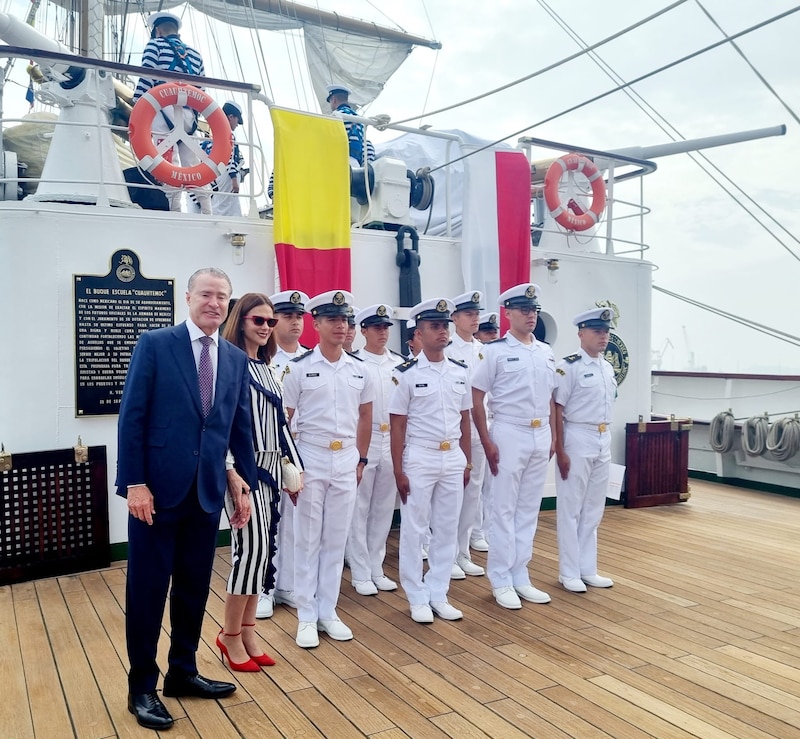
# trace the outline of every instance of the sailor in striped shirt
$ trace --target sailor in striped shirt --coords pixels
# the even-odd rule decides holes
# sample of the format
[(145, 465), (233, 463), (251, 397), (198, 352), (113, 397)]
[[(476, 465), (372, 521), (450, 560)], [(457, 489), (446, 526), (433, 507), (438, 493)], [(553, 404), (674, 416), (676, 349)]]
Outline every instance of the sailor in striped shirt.
[[(143, 51), (142, 67), (202, 76), (205, 74), (203, 60), (199, 52), (182, 42), (178, 32), (181, 26), (181, 20), (174, 13), (158, 12), (150, 15), (147, 22), (151, 30), (151, 39)], [(158, 145), (175, 127), (176, 111), (174, 106), (162, 110), (153, 120), (152, 129), (154, 142)], [(194, 166), (199, 160), (182, 141), (178, 141), (171, 151), (165, 153), (164, 158), (185, 167)], [(185, 133), (193, 135), (197, 127), (196, 113), (185, 106), (179, 114)], [(134, 103), (156, 85), (163, 84), (164, 80), (141, 77), (138, 82), (133, 97)], [(195, 195), (203, 213), (211, 214), (210, 196), (200, 188), (196, 188)], [(166, 194), (170, 204), (170, 210), (181, 211), (181, 190), (168, 190)]]

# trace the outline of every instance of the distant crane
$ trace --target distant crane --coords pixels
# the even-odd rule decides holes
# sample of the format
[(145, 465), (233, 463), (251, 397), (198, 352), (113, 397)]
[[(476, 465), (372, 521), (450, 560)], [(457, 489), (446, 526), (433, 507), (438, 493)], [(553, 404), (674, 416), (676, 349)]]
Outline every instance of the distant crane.
[(701, 367), (696, 366), (695, 361), (695, 354), (690, 345), (687, 329), (683, 324), (682, 328), (688, 359), (687, 371), (692, 372), (705, 372), (707, 368), (705, 365)]
[(660, 350), (654, 349), (651, 350), (652, 360), (652, 369), (657, 371), (661, 369), (666, 351), (669, 347), (674, 349), (674, 346), (668, 337)]

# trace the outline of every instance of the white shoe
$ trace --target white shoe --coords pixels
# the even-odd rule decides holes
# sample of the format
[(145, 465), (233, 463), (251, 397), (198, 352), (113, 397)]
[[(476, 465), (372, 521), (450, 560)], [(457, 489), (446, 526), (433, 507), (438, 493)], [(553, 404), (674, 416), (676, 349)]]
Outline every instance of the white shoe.
[(589, 576), (582, 576), (581, 579), (584, 583), (593, 587), (602, 588), (609, 588), (613, 586), (613, 580), (609, 578), (597, 574)]
[(265, 619), (273, 617), (274, 607), (273, 595), (261, 592), (259, 596), (256, 612), (256, 619)]
[(273, 594), (274, 604), (283, 604), (291, 608), (296, 609), (297, 607), (293, 591), (274, 589)]
[(352, 584), (358, 594), (364, 596), (376, 595), (378, 591), (377, 586), (370, 580), (365, 581), (353, 581)]
[(437, 616), (445, 620), (452, 621), (463, 619), (463, 612), (454, 607), (446, 601), (441, 602), (432, 602), (430, 605), (432, 612)]
[(398, 587), (397, 583), (384, 575), (377, 578), (373, 578), (373, 581), (378, 591), (395, 591)]
[(566, 590), (577, 593), (582, 593), (587, 591), (586, 585), (584, 583), (580, 578), (568, 578), (559, 576), (559, 581)]
[(494, 589), (493, 594), (499, 606), (512, 610), (521, 609), (522, 605), (520, 599), (513, 586), (505, 586), (503, 587)]
[(353, 639), (353, 632), (342, 621), (338, 619), (326, 620), (320, 619), (317, 624), (318, 630), (327, 633), (333, 639), (337, 641), (347, 641)]
[(319, 646), (319, 639), (318, 635), (317, 624), (313, 622), (305, 622), (301, 621), (298, 625), (296, 640), (297, 645), (303, 648), (313, 648)]
[(453, 580), (462, 580), (466, 578), (466, 575), (464, 571), (458, 564), (455, 563), (452, 565), (450, 578)]
[(422, 549), (422, 559), (427, 561), (428, 557), (428, 549), (423, 545), (421, 549)]
[(524, 586), (515, 586), (514, 589), (517, 595), (521, 598), (529, 602), (541, 604), (549, 603), (551, 599), (550, 595), (545, 592), (540, 590), (529, 584)]
[[(484, 568), (474, 563), (465, 555), (459, 555), (456, 560), (456, 564), (466, 575), (475, 576), (481, 576), (485, 574)], [(451, 578), (452, 580), (452, 573)]]
[(489, 547), (488, 543), (482, 535), (481, 537), (474, 539), (470, 541), (470, 548), (476, 551), (481, 552), (489, 552)]
[(421, 604), (415, 605), (410, 605), (411, 617), (416, 623), (433, 623), (434, 619), (433, 612), (430, 606), (426, 604)]

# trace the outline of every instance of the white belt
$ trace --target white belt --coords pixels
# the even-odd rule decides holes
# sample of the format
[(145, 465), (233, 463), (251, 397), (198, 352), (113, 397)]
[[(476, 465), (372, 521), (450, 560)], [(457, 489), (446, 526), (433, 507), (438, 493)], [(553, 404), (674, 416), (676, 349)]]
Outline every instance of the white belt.
[(586, 427), (598, 431), (599, 433), (603, 433), (609, 430), (610, 423), (599, 423), (599, 424), (588, 422), (580, 422), (570, 421), (565, 418), (565, 423), (572, 425), (577, 425)]
[(382, 433), (388, 433), (390, 429), (390, 423), (372, 423), (373, 430), (378, 431)]
[(458, 440), (446, 440), (438, 441), (412, 437), (408, 439), (408, 444), (438, 451), (448, 451), (460, 448)]
[(355, 446), (356, 442), (356, 438), (333, 438), (325, 436), (317, 436), (301, 433), (298, 436), (298, 441), (336, 451)]
[(539, 418), (534, 418), (534, 419), (510, 416), (503, 414), (495, 414), (493, 421), (526, 427), (537, 428), (545, 427), (549, 425), (549, 417)]

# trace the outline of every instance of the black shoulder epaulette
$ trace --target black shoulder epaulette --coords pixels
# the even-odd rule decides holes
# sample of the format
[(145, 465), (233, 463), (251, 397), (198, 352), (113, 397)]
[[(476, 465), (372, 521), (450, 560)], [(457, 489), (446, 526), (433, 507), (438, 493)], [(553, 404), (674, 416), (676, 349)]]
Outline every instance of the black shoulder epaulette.
[(416, 357), (409, 359), (400, 364), (395, 367), (395, 369), (401, 372), (405, 372), (406, 371), (417, 363), (417, 358)]
[(401, 358), (401, 359), (405, 360), (406, 358), (405, 356), (393, 350), (389, 349), (390, 354), (394, 355)]
[(575, 362), (581, 358), (581, 356), (579, 353), (575, 353), (567, 356), (563, 358), (566, 362), (570, 363), (574, 363)]
[(448, 356), (449, 361), (463, 368), (468, 369), (468, 365), (464, 362), (461, 360), (456, 359), (449, 357)]
[(313, 349), (312, 349), (310, 350), (309, 350), (303, 354), (290, 360), (292, 362), (298, 362), (304, 359), (313, 353)]
[(353, 358), (359, 361), (363, 361), (365, 360), (358, 356), (357, 355), (358, 350), (355, 351), (357, 352), (344, 352)]
[(506, 338), (505, 336), (493, 340), (485, 343), (485, 344), (489, 345), (502, 342), (506, 342)]

